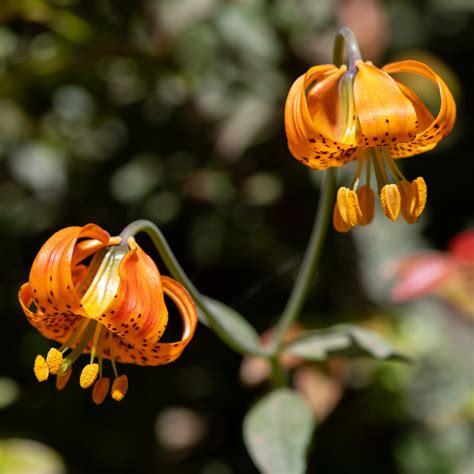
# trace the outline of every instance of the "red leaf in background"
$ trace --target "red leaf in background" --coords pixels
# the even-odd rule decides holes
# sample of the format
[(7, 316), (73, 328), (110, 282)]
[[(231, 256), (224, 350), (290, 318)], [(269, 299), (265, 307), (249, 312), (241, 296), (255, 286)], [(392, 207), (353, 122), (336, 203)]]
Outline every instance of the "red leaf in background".
[(391, 291), (391, 299), (396, 302), (400, 302), (417, 298), (424, 295), (432, 293), (446, 280), (455, 272), (456, 265), (452, 258), (440, 252), (432, 252), (426, 254), (407, 258), (398, 263), (395, 269), (395, 276), (396, 282)]
[(455, 257), (460, 260), (474, 263), (474, 229), (470, 229), (472, 230), (467, 230), (458, 234), (452, 239), (448, 245), (448, 251)]

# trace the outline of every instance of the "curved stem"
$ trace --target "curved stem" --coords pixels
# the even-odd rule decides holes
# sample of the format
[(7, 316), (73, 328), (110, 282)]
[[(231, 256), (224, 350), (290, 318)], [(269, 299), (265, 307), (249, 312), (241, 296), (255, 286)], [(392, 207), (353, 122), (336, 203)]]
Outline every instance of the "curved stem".
[[(281, 368), (278, 359), (286, 332), (297, 319), (307, 296), (320, 259), (325, 238), (333, 206), (336, 183), (336, 172), (335, 168), (330, 168), (327, 172), (312, 231), (304, 259), (288, 301), (276, 327), (272, 353), (273, 378), (275, 383), (282, 379), (278, 372)], [(343, 138), (351, 131), (350, 127), (354, 125), (352, 105), (352, 83), (357, 72), (356, 61), (361, 60), (361, 53), (355, 36), (349, 28), (345, 27), (339, 30), (336, 36), (333, 53), (333, 61), (336, 66), (341, 66), (344, 61), (344, 52), (346, 52), (348, 63), (348, 70), (341, 82), (342, 89), (341, 98), (341, 119), (342, 127), (341, 134)]]
[(150, 237), (164, 263), (174, 278), (180, 282), (187, 289), (191, 296), (196, 302), (199, 308), (204, 312), (206, 312), (204, 303), (201, 300), (201, 295), (184, 271), (173, 253), (160, 229), (154, 224), (147, 220), (138, 220), (133, 222), (123, 229), (120, 236), (125, 242), (131, 237), (135, 236), (138, 232), (144, 232)]
[(327, 172), (315, 219), (313, 228), (303, 261), (289, 299), (283, 312), (277, 324), (274, 341), (273, 354), (278, 354), (283, 342), (284, 336), (291, 325), (298, 317), (308, 293), (321, 256), (323, 246), (333, 208), (336, 183), (336, 169), (330, 168)]
[[(173, 277), (185, 287), (201, 312), (205, 315), (210, 327), (226, 344), (237, 352), (245, 355), (246, 353), (228, 336), (228, 332), (224, 329), (221, 329), (221, 324), (208, 307), (205, 302), (203, 296), (188, 277), (174, 255), (163, 234), (157, 226), (148, 220), (137, 220), (128, 225), (120, 234), (121, 239), (126, 242), (129, 238), (134, 236), (140, 232), (146, 233), (152, 241), (156, 248), (165, 265)], [(266, 352), (262, 348), (261, 352), (254, 351), (255, 355), (267, 356)]]
[(333, 61), (335, 65), (339, 67), (344, 63), (344, 51), (346, 51), (348, 64), (348, 68), (350, 72), (356, 72), (355, 61), (362, 59), (358, 43), (353, 32), (348, 27), (343, 27), (338, 32), (335, 39), (333, 54)]

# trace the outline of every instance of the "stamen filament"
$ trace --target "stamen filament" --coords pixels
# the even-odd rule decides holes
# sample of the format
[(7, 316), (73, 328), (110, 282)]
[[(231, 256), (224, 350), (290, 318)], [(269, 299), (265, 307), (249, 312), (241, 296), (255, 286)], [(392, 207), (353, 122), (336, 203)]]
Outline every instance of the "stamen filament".
[(74, 332), (68, 340), (64, 343), (61, 346), (58, 350), (62, 353), (63, 353), (67, 350), (81, 337), (90, 321), (90, 320), (86, 318), (82, 318), (81, 322), (80, 323)]
[(116, 366), (113, 349), (113, 336), (112, 332), (109, 332), (109, 346), (110, 358), (113, 370), (116, 378), (118, 378), (118, 372)]
[(356, 173), (350, 186), (350, 190), (356, 191), (359, 183), (363, 167), (363, 157), (362, 159), (358, 153), (357, 166)]
[(84, 336), (77, 346), (64, 360), (60, 370), (58, 371), (58, 375), (64, 375), (68, 368), (72, 366), (73, 364), (79, 357), (83, 352), (93, 335), (96, 327), (97, 322), (93, 320), (89, 320), (88, 323), (89, 323), (85, 332)]
[(97, 346), (98, 361), (99, 367), (99, 378), (102, 378), (102, 372), (103, 354), (103, 350), (104, 342), (107, 332), (106, 330), (100, 332), (99, 341), (98, 339)]
[(376, 179), (378, 191), (379, 196), (383, 187), (386, 183), (380, 169), (379, 163), (373, 150), (370, 150), (371, 158), (374, 168)]
[(371, 177), (371, 170), (372, 160), (369, 158), (365, 157), (366, 165), (366, 183), (368, 187), (370, 187)]
[(378, 164), (384, 180), (384, 184), (388, 184), (389, 181), (388, 178), (387, 172), (385, 167), (385, 163), (383, 159), (380, 151), (379, 148), (375, 148), (374, 152), (376, 157), (377, 162)]
[(385, 161), (389, 167), (396, 181), (402, 180), (404, 181), (408, 181), (403, 174), (400, 169), (395, 162), (390, 154), (387, 149), (383, 148), (382, 149), (382, 155)]
[(96, 353), (97, 345), (103, 327), (101, 324), (97, 324), (94, 334), (92, 342), (92, 344), (90, 356), (90, 363), (91, 365), (94, 361)]

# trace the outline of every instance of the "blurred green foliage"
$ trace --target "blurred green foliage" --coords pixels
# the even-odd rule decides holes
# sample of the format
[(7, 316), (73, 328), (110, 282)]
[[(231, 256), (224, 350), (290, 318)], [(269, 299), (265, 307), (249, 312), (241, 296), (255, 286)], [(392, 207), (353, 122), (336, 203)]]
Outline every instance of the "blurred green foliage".
[(156, 369), (130, 368), (131, 389), (124, 404), (96, 407), (74, 381), (60, 394), (50, 385), (36, 384), (31, 369), (35, 353), (47, 351), (48, 345), (26, 322), (15, 297), (40, 246), (53, 231), (65, 226), (95, 222), (115, 234), (132, 220), (145, 217), (160, 225), (178, 258), (199, 289), (244, 313), (259, 330), (271, 324), (282, 308), (304, 249), (316, 206), (321, 173), (308, 173), (287, 151), (282, 118), (285, 96), (292, 81), (312, 64), (330, 61), (333, 36), (340, 23), (352, 27), (359, 39), (364, 57), (380, 65), (397, 56), (430, 57), (458, 96), (459, 118), (455, 132), (435, 152), (404, 161), (407, 177), (425, 176), (429, 189), (429, 210), (418, 225), (408, 228), (378, 219), (369, 227), (346, 237), (330, 233), (317, 286), (308, 303), (304, 323), (311, 327), (371, 319), (420, 359), (414, 368), (363, 362), (351, 364), (344, 397), (332, 415), (317, 428), (309, 472), (353, 473), (464, 474), (472, 471), (472, 324), (439, 305), (390, 309), (380, 275), (380, 264), (419, 246), (442, 246), (450, 237), (473, 221), (471, 189), (474, 168), (469, 130), (473, 130), (474, 98), (472, 90), (474, 16), (472, 1), (280, 0), (141, 0), (134, 2), (107, 0), (3, 0), (0, 4), (0, 195), (2, 336), (0, 400), (0, 452), (22, 450), (27, 458), (32, 447), (9, 438), (33, 439), (58, 451), (69, 472), (155, 473), (160, 472), (223, 474), (256, 472), (241, 440), (241, 422), (257, 392), (242, 388), (237, 378), (239, 358), (203, 326), (178, 363)]

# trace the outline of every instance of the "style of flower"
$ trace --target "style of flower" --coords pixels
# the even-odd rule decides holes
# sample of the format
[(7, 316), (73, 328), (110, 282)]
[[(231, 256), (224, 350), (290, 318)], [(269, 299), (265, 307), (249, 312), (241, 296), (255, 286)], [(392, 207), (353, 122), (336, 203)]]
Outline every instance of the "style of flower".
[[(445, 82), (428, 66), (418, 61), (408, 60), (389, 64), (380, 69), (376, 67), (369, 61), (356, 60), (352, 70), (345, 66), (321, 65), (312, 67), (295, 81), (288, 94), (285, 109), (285, 125), (289, 148), (294, 157), (310, 168), (323, 170), (332, 167), (339, 167), (351, 161), (357, 161), (357, 170), (350, 187), (339, 187), (333, 218), (334, 227), (340, 232), (346, 232), (356, 225), (367, 225), (373, 220), (375, 195), (370, 186), (372, 166), (375, 173), (379, 197), (385, 215), (393, 221), (401, 214), (408, 223), (415, 223), (423, 212), (427, 196), (427, 188), (423, 178), (419, 177), (409, 183), (394, 161), (399, 158), (409, 157), (433, 149), (453, 128), (456, 116), (455, 102)], [(440, 109), (436, 119), (415, 92), (390, 75), (395, 73), (409, 73), (422, 76), (438, 86), (441, 99)], [(366, 183), (359, 187), (364, 165), (366, 169)]]
[[(29, 321), (42, 335), (59, 343), (60, 347), (50, 349), (46, 357), (39, 355), (35, 358), (34, 373), (39, 382), (46, 381), (50, 375), (56, 375), (56, 385), (58, 389), (63, 389), (71, 376), (73, 365), (82, 353), (90, 354), (89, 362), (82, 370), (80, 376), (80, 387), (85, 388), (93, 386), (92, 397), (95, 403), (101, 404), (110, 390), (113, 399), (121, 401), (128, 390), (128, 380), (126, 375), (119, 375), (116, 362), (155, 366), (169, 363), (177, 359), (194, 335), (197, 323), (197, 316), (194, 303), (185, 289), (170, 277), (161, 276), (154, 262), (138, 245), (132, 237), (125, 242), (119, 237), (112, 237), (104, 230), (93, 223), (82, 227), (67, 227), (57, 232), (43, 245), (32, 266), (28, 282), (22, 285), (19, 291), (20, 304)], [(166, 328), (168, 321), (168, 312), (165, 304), (164, 293), (171, 299), (179, 311), (183, 323), (182, 336), (178, 342), (158, 343)], [(109, 358), (115, 377), (110, 389), (110, 377), (104, 377), (103, 360)]]
[(474, 230), (467, 230), (454, 237), (449, 244), (447, 252), (435, 251), (427, 251), (408, 256), (391, 265), (391, 272), (394, 278), (394, 284), (391, 290), (391, 299), (396, 302), (402, 302), (417, 299), (427, 295), (434, 295), (448, 302), (462, 313), (474, 319)]

